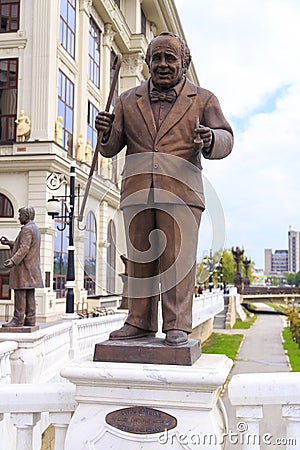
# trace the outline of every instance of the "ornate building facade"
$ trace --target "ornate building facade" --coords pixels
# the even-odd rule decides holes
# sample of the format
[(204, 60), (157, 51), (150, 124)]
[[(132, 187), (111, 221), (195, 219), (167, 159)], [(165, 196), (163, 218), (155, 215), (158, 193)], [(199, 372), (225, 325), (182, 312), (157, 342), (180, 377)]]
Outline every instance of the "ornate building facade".
[[(65, 310), (65, 291), (68, 239), (68, 225), (64, 228), (64, 219), (53, 220), (47, 214), (46, 205), (52, 195), (63, 197), (65, 187), (69, 191), (71, 162), (76, 162), (76, 213), (80, 205), (81, 196), (86, 185), (97, 138), (94, 121), (98, 111), (104, 109), (113, 73), (112, 65), (116, 54), (121, 54), (123, 60), (115, 95), (148, 79), (148, 72), (144, 60), (148, 43), (158, 33), (168, 30), (184, 36), (173, 0), (0, 0), (1, 29), (0, 36), (0, 234), (14, 240), (19, 230), (18, 209), (28, 204), (36, 209), (36, 222), (42, 233), (41, 266), (45, 287), (36, 291), (38, 321), (56, 321)], [(75, 302), (79, 304), (96, 295), (106, 296), (121, 293), (122, 285), (119, 275), (124, 269), (120, 256), (125, 251), (119, 220), (119, 186), (124, 154), (110, 160), (99, 158), (97, 170), (92, 183), (83, 221), (75, 230), (75, 271), (76, 275)], [(8, 284), (8, 274), (3, 265), (9, 250), (0, 244), (0, 321), (12, 314), (13, 300)], [(63, 185), (54, 192), (49, 181), (53, 173), (62, 175)], [(197, 84), (197, 77), (192, 65), (188, 76)]]

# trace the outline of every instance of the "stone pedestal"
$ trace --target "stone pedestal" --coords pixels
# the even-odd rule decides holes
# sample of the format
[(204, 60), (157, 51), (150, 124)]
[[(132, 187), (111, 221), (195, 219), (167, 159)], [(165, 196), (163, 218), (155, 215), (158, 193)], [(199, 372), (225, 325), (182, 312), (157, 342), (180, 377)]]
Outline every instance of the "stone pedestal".
[(39, 330), (39, 326), (35, 325), (36, 326), (29, 326), (11, 327), (5, 327), (2, 325), (1, 329), (0, 327), (0, 332), (7, 333), (30, 333)]
[(110, 448), (115, 450), (162, 449), (172, 449), (195, 448), (220, 450), (223, 448), (226, 419), (223, 406), (219, 397), (221, 389), (231, 369), (232, 361), (223, 355), (209, 355), (205, 354), (192, 366), (187, 366), (79, 361), (71, 363), (62, 370), (61, 375), (76, 385), (76, 400), (78, 404), (67, 431), (65, 450), (71, 450), (75, 448), (100, 450)]
[(200, 341), (190, 339), (184, 346), (168, 346), (164, 344), (164, 339), (153, 337), (124, 340), (109, 340), (96, 344), (93, 361), (98, 362), (147, 363), (156, 364), (167, 364), (186, 365), (191, 367), (201, 355), (201, 345)]

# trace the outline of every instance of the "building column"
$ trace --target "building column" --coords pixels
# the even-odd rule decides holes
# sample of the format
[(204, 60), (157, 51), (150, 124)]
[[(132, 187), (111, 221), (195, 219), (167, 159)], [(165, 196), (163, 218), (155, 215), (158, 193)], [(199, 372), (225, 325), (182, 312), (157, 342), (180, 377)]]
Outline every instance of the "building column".
[(28, 90), (28, 92), (32, 92), (31, 103), (31, 115), (32, 131), (31, 135), (34, 139), (41, 140), (54, 140), (54, 123), (56, 116), (56, 102), (52, 100), (57, 96), (56, 88), (57, 82), (52, 79), (57, 76), (56, 57), (56, 50), (58, 31), (55, 24), (58, 25), (59, 9), (59, 1), (38, 0), (34, 0), (33, 5), (33, 16), (32, 35), (34, 36), (32, 50), (32, 57), (30, 60), (32, 76), (31, 84), (35, 87), (32, 91)]

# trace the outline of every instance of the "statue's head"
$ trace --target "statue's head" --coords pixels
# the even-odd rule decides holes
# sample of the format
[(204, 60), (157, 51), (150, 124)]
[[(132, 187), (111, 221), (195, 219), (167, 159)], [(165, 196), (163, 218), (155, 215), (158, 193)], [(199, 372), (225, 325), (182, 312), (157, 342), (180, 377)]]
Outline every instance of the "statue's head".
[(23, 207), (18, 210), (19, 214), (19, 219), (21, 224), (25, 224), (29, 222), (30, 221), (34, 220), (35, 216), (35, 211), (33, 207), (27, 206), (28, 207)]
[(163, 32), (151, 41), (148, 47), (146, 55), (146, 61), (154, 84), (162, 90), (175, 86), (181, 79), (188, 69), (191, 61), (190, 51), (188, 47), (181, 37), (173, 33), (167, 32)]

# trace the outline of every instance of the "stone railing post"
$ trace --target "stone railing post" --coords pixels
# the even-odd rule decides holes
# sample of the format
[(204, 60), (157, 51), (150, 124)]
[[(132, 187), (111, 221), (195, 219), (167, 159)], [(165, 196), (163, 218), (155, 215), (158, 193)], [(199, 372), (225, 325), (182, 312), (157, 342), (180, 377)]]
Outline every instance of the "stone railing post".
[(237, 433), (238, 441), (242, 444), (241, 450), (260, 450), (259, 434), (260, 426), (260, 422), (263, 417), (263, 409), (261, 405), (256, 405), (254, 406), (238, 406), (236, 410), (236, 416), (239, 420), (237, 427)]
[(12, 342), (1, 342), (0, 345), (0, 384), (9, 384), (11, 381), (11, 369), (10, 356), (13, 352), (15, 350), (18, 348), (18, 343), (14, 341), (10, 341)]
[(13, 425), (17, 428), (16, 443), (16, 450), (33, 450), (33, 429), (36, 424), (41, 418), (41, 413), (27, 412), (23, 413), (15, 413), (11, 414), (11, 418)]
[(293, 450), (299, 445), (300, 441), (300, 405), (284, 405), (282, 408), (282, 416), (287, 419), (286, 438), (286, 450)]
[(49, 416), (50, 422), (54, 426), (55, 432), (55, 445), (54, 450), (62, 450), (64, 447), (66, 437), (67, 429), (71, 419), (71, 412), (50, 412)]

